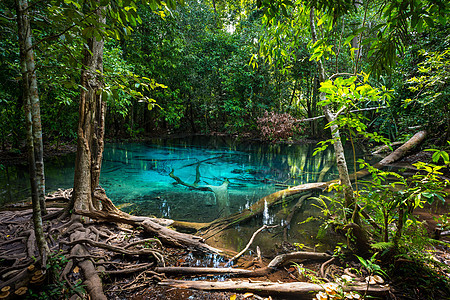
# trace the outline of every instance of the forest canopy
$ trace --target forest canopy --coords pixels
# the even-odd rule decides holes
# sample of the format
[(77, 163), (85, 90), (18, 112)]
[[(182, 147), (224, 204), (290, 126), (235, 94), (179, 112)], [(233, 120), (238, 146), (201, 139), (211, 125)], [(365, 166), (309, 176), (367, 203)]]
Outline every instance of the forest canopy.
[[(394, 93), (389, 103), (361, 102), (357, 109), (381, 106), (390, 106), (377, 112), (371, 111), (364, 114), (373, 130), (393, 140), (408, 134), (408, 128), (418, 125), (439, 129), (445, 139), (449, 135), (447, 95), (448, 48), (449, 42), (446, 12), (449, 8), (440, 2), (418, 1), (414, 4), (374, 2), (354, 3), (324, 2), (299, 3), (287, 1), (268, 3), (187, 1), (170, 9), (138, 3), (129, 6), (115, 2), (120, 11), (109, 16), (103, 29), (90, 28), (79, 3), (67, 1), (43, 1), (32, 5), (30, 17), (36, 53), (38, 88), (40, 94), (45, 143), (57, 143), (76, 139), (76, 129), (83, 39), (101, 34), (105, 39), (103, 92), (108, 102), (106, 133), (108, 137), (127, 137), (178, 132), (206, 133), (217, 132), (261, 134), (272, 121), (263, 117), (269, 112), (277, 112), (278, 127), (291, 120), (316, 117), (322, 115), (318, 102), (318, 59), (324, 59), (327, 75), (364, 72), (370, 75), (370, 85), (384, 87)], [(13, 1), (4, 1), (1, 5), (1, 115), (3, 127), (0, 138), (3, 149), (12, 145), (18, 150), (24, 136), (24, 124), (21, 109), (19, 53)], [(321, 136), (324, 123), (320, 121), (296, 122), (291, 135), (314, 137)], [(319, 40), (312, 44), (308, 28), (307, 9), (314, 4), (325, 12), (318, 17)], [(427, 118), (432, 111), (438, 113), (439, 117)], [(266, 138), (278, 139), (265, 134)]]

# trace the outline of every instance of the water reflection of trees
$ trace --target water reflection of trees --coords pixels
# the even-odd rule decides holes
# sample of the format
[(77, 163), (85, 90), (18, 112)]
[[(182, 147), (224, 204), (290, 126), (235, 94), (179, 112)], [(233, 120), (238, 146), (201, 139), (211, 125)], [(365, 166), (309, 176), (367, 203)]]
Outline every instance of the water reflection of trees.
[(256, 151), (256, 160), (260, 166), (268, 168), (273, 178), (275, 178), (281, 183), (287, 185), (296, 185), (309, 182), (323, 181), (327, 172), (331, 170), (334, 165), (335, 159), (331, 150), (321, 152), (313, 157), (314, 145), (309, 144), (307, 145), (296, 145), (292, 146), (284, 145), (266, 145), (258, 147)]

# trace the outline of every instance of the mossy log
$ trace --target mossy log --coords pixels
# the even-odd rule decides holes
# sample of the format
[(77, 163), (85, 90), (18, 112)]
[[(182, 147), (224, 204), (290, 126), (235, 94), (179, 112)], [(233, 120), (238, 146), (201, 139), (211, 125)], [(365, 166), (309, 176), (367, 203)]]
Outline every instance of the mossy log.
[(276, 192), (262, 198), (252, 205), (250, 208), (226, 217), (215, 220), (199, 230), (199, 235), (207, 239), (224, 230), (258, 215), (262, 213), (265, 207), (270, 207), (282, 201), (288, 197), (315, 189), (319, 189), (322, 190), (327, 187), (327, 182), (319, 182), (317, 183), (310, 183), (297, 186)]

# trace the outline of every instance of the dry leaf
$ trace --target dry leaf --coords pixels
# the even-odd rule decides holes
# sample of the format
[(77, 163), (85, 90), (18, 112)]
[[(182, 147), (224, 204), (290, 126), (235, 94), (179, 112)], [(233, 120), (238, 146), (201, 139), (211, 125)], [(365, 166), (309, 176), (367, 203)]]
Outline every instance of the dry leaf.
[(237, 296), (236, 294), (232, 294), (234, 295), (230, 296), (230, 300), (236, 300)]
[(77, 265), (73, 270), (74, 273), (79, 273), (79, 268)]
[(244, 299), (246, 299), (254, 296), (254, 294), (252, 293), (245, 293), (244, 295)]

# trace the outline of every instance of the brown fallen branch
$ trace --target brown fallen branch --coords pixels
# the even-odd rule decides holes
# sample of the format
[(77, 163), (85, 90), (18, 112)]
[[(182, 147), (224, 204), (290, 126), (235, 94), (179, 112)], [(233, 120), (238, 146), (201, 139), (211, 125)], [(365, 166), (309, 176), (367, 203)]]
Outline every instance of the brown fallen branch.
[(399, 160), (403, 157), (411, 150), (423, 141), (427, 135), (427, 130), (423, 130), (417, 133), (401, 146), (394, 151), (379, 162), (373, 166), (376, 168), (380, 168), (388, 165), (394, 163), (394, 162)]
[(170, 223), (167, 225), (162, 225), (165, 226), (170, 226), (178, 230), (182, 230), (184, 232), (189, 232), (196, 233), (202, 228), (208, 227), (207, 226), (211, 223), (206, 223), (188, 222), (184, 221), (170, 220)]
[(333, 257), (331, 258), (322, 264), (320, 268), (320, 275), (322, 278), (326, 278), (325, 269), (326, 266), (331, 263), (337, 258), (335, 257)]
[[(278, 283), (272, 282), (259, 282), (237, 281), (214, 282), (208, 281), (194, 281), (172, 280), (164, 280), (157, 284), (164, 286), (167, 286), (176, 288), (193, 289), (208, 291), (225, 291), (248, 292), (256, 293), (261, 295), (270, 296), (284, 296), (291, 297), (296, 296), (302, 299), (312, 299), (315, 295), (312, 293), (324, 291), (324, 289), (321, 285), (303, 282)], [(367, 292), (368, 295), (379, 296), (387, 295), (390, 289), (389, 287), (374, 285), (358, 284), (344, 287), (345, 291)]]
[(379, 155), (386, 152), (391, 151), (391, 150), (393, 146), (397, 146), (403, 144), (403, 142), (394, 142), (388, 145), (384, 145), (377, 147), (373, 150), (371, 154), (374, 155)]
[(219, 268), (197, 267), (159, 267), (155, 268), (155, 272), (162, 273), (177, 274), (182, 275), (186, 274), (193, 275), (216, 274), (233, 275), (245, 277), (258, 277), (267, 275), (270, 273), (275, 271), (284, 265), (292, 261), (305, 260), (326, 260), (331, 257), (328, 253), (306, 252), (292, 252), (294, 253), (282, 254), (277, 256), (271, 261), (267, 267), (259, 268), (261, 269), (252, 270), (233, 268)]
[(277, 268), (289, 262), (297, 260), (302, 260), (306, 259), (311, 260), (327, 260), (331, 258), (331, 255), (327, 254), (328, 253), (312, 252), (305, 252), (299, 251), (301, 252), (295, 252), (284, 254), (279, 255), (274, 258), (269, 264), (268, 267), (271, 268)]
[(197, 267), (155, 267), (155, 271), (159, 273), (169, 274), (186, 275), (206, 275), (204, 274), (215, 275), (220, 274), (227, 275), (246, 276), (250, 276), (256, 272), (251, 270), (232, 268), (219, 268)]
[(228, 261), (225, 266), (230, 266), (230, 265), (233, 261), (238, 259), (240, 257), (246, 252), (253, 242), (257, 234), (266, 229), (268, 229), (278, 227), (278, 225), (271, 226), (263, 225), (263, 226), (253, 233), (252, 237), (251, 238), (244, 249), (236, 255), (230, 259)]

